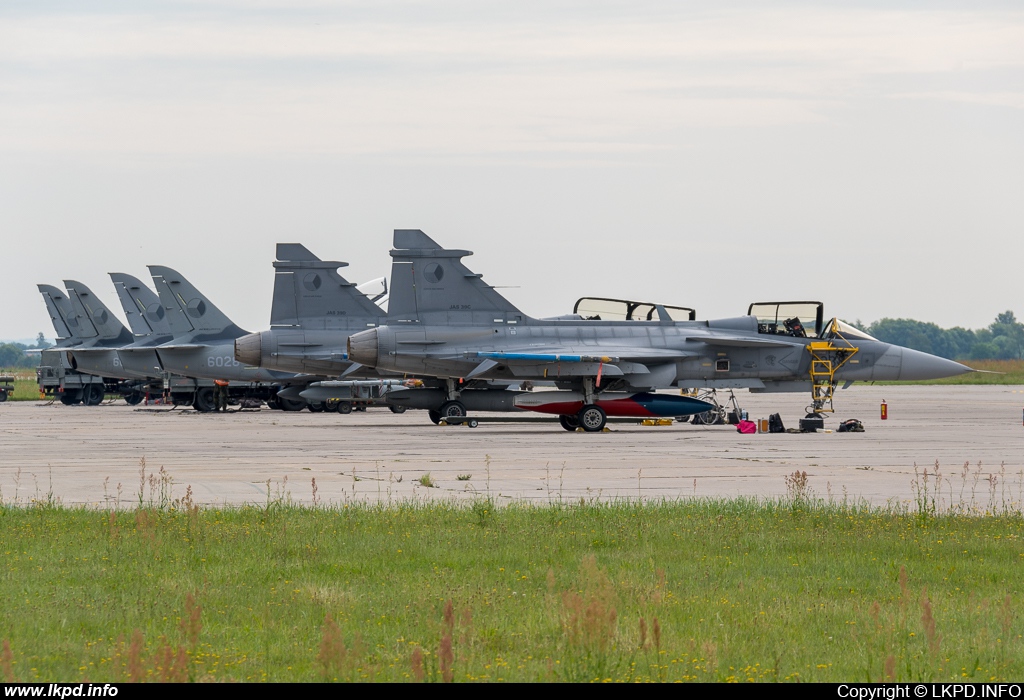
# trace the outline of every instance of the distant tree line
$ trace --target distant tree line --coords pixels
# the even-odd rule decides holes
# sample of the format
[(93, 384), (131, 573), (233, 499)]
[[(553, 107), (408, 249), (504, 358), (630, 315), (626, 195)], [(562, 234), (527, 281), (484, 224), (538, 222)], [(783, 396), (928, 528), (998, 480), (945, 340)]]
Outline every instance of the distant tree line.
[(935, 324), (908, 319), (896, 319), (884, 318), (865, 326), (859, 322), (855, 325), (879, 340), (955, 360), (968, 359), (1024, 359), (1024, 324), (1018, 321), (1011, 310), (998, 315), (988, 327), (976, 331), (958, 327), (943, 329)]
[(20, 343), (0, 343), (0, 367), (21, 368), (33, 368), (39, 365), (40, 358), (39, 354), (27, 354), (25, 350), (36, 349), (45, 349), (53, 345), (46, 341), (44, 335), (40, 332), (34, 345), (27, 345)]

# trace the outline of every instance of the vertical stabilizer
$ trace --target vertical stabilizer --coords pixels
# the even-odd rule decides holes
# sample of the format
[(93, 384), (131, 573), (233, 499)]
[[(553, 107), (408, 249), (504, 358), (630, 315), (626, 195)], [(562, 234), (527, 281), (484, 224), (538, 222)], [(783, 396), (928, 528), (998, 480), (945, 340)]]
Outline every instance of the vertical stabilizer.
[(182, 275), (169, 267), (152, 265), (148, 268), (153, 276), (154, 283), (176, 341), (186, 339), (181, 336), (187, 336), (189, 342), (201, 342), (233, 339), (248, 333), (236, 325)]
[(389, 321), (418, 321), (427, 323), (466, 324), (522, 322), (527, 319), (515, 306), (482, 280), (481, 275), (472, 272), (460, 260), (473, 252), (466, 250), (444, 249), (420, 230), (396, 229), (394, 233), (394, 248), (390, 253), (393, 259), (388, 316)]
[(282, 244), (277, 245), (277, 259), (274, 263), (275, 282), (270, 324), (272, 328), (293, 327), (308, 330), (363, 330), (370, 324), (375, 324), (384, 314), (374, 303), (337, 272), (339, 268), (347, 266), (346, 262), (322, 261), (301, 244)]
[(91, 290), (82, 283), (72, 280), (64, 280), (72, 307), (80, 319), (86, 318), (90, 321), (96, 332), (98, 342), (105, 346), (127, 345), (134, 341), (132, 334)]
[(58, 345), (64, 345), (64, 342), (78, 337), (75, 332), (79, 324), (75, 316), (69, 299), (59, 288), (49, 285), (40, 284), (36, 286), (43, 297), (57, 337)]
[(157, 295), (136, 277), (122, 273), (109, 273), (132, 331), (137, 337), (162, 336), (171, 336), (171, 329), (166, 317), (166, 312)]

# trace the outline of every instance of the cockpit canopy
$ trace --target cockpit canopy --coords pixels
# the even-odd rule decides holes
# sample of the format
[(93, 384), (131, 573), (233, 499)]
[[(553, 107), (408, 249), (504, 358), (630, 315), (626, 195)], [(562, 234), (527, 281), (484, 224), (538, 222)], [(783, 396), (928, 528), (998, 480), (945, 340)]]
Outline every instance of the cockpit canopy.
[(625, 320), (652, 321), (662, 320), (658, 312), (659, 307), (664, 310), (671, 321), (691, 321), (696, 319), (696, 311), (690, 308), (634, 301), (605, 298), (595, 298), (586, 297), (578, 299), (572, 312), (587, 320), (621, 321)]
[(823, 323), (823, 302), (764, 302), (751, 304), (748, 310), (748, 315), (755, 316), (758, 323), (758, 332), (762, 334), (783, 335), (797, 337), (820, 338), (824, 340), (834, 340), (851, 339), (877, 341), (877, 339), (847, 323), (835, 318)]
[(758, 332), (763, 334), (780, 335), (795, 337), (819, 337), (823, 329), (823, 303), (811, 301), (788, 301), (786, 302), (766, 302), (752, 303), (748, 309), (748, 315), (755, 316), (758, 323)]

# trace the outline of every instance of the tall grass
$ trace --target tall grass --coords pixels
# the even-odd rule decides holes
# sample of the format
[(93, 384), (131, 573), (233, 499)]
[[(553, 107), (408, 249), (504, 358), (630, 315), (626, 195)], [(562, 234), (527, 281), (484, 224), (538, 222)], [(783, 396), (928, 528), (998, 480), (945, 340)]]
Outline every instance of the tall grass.
[[(1024, 673), (1019, 572), (1024, 553), (1024, 521), (1012, 499), (976, 487), (976, 507), (944, 508), (945, 489), (956, 479), (929, 468), (927, 485), (918, 474), (918, 502), (884, 507), (820, 498), (807, 475), (791, 474), (786, 498), (551, 503), (547, 505), (425, 502), (298, 507), (279, 493), (259, 507), (198, 509), (190, 494), (171, 499), (166, 474), (142, 475), (139, 498), (130, 507), (103, 511), (64, 507), (50, 499), (0, 506), (0, 592), (5, 602), (0, 611), (0, 671), (7, 680), (323, 681), (608, 680), (782, 681), (1016, 679)], [(971, 467), (961, 478), (967, 490), (975, 483)]]
[(39, 399), (39, 394), (38, 385), (34, 369), (18, 368), (0, 368), (0, 376), (7, 376), (14, 377), (14, 392), (8, 396), (8, 400), (18, 401)]

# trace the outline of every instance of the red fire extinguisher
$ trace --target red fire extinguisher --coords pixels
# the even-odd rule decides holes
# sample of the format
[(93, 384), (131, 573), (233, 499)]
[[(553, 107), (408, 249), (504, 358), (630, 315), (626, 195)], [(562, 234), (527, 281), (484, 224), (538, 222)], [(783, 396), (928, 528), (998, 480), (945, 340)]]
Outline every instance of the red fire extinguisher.
[(881, 420), (887, 420), (888, 414), (887, 405), (884, 398), (881, 404), (880, 409)]

